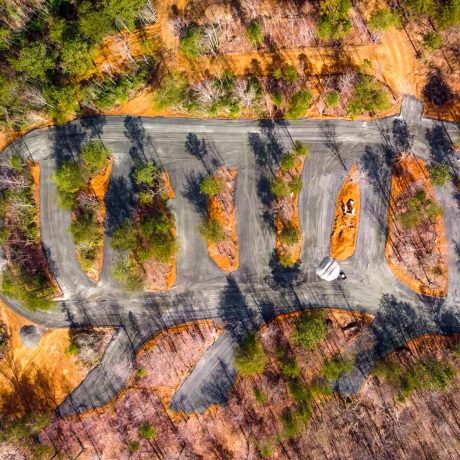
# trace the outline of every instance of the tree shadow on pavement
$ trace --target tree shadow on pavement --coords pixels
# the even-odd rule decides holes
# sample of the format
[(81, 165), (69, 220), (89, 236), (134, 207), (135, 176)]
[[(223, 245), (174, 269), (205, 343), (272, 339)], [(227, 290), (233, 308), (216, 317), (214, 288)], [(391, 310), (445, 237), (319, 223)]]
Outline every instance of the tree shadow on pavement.
[(124, 123), (125, 129), (124, 133), (125, 137), (131, 141), (132, 145), (129, 151), (129, 154), (133, 160), (135, 164), (141, 164), (147, 162), (147, 157), (145, 151), (145, 146), (146, 136), (145, 129), (143, 125), (140, 117), (132, 116), (126, 116)]
[(207, 172), (208, 175), (212, 173), (213, 166), (209, 153), (208, 147), (205, 139), (199, 139), (195, 133), (188, 133), (186, 137), (185, 147), (187, 152), (192, 156), (201, 162)]
[(270, 229), (274, 231), (275, 227), (273, 207), (273, 203), (275, 198), (271, 191), (271, 182), (275, 176), (276, 172), (276, 166), (278, 162), (278, 157), (281, 147), (272, 141), (265, 142), (259, 134), (255, 133), (250, 133), (248, 138), (250, 146), (254, 154), (258, 171), (256, 185), (256, 189), (258, 197), (261, 203), (261, 215), (264, 222), (268, 225)]
[(102, 134), (103, 128), (107, 123), (106, 117), (102, 115), (94, 116), (85, 117), (80, 120), (82, 127), (89, 132), (90, 137), (98, 137), (99, 139)]
[(394, 150), (398, 152), (410, 152), (413, 144), (413, 135), (409, 132), (407, 124), (405, 120), (399, 119), (395, 119), (393, 122), (393, 131), (392, 129), (393, 138)]
[(267, 278), (267, 282), (274, 290), (283, 289), (291, 289), (295, 286), (302, 284), (305, 280), (301, 271), (301, 264), (297, 263), (289, 267), (285, 267), (280, 264), (278, 255), (274, 249), (270, 258), (269, 265), (271, 272), (271, 277)]
[(432, 160), (432, 162), (437, 163), (447, 162), (451, 163), (449, 156), (453, 151), (452, 143), (446, 132), (445, 127), (441, 124), (435, 124), (432, 129), (428, 128), (426, 129), (425, 138), (430, 148), (430, 153)]
[(53, 148), (52, 153), (55, 159), (57, 168), (59, 168), (64, 162), (73, 161), (77, 161), (81, 147), (88, 138), (88, 131), (77, 121), (61, 125), (56, 125), (53, 130)]
[(254, 314), (248, 306), (238, 284), (231, 274), (227, 278), (227, 284), (224, 288), (219, 297), (219, 312), (222, 319), (227, 330), (231, 332), (233, 336), (239, 340), (247, 333), (257, 329), (259, 325), (254, 316)]
[(109, 183), (105, 198), (106, 212), (107, 212), (105, 228), (108, 235), (112, 235), (113, 231), (122, 224), (125, 220), (133, 218), (137, 208), (137, 200), (134, 193), (133, 184), (128, 181), (125, 177), (121, 176), (116, 177), (112, 176)]
[(200, 187), (201, 182), (205, 176), (203, 173), (191, 172), (186, 175), (185, 182), (182, 189), (182, 196), (188, 200), (194, 205), (195, 211), (203, 217), (207, 215), (207, 205), (208, 201), (206, 195), (201, 192)]
[(335, 127), (333, 124), (325, 120), (321, 125), (321, 131), (325, 139), (325, 145), (329, 150), (333, 158), (337, 159), (343, 168), (348, 171), (347, 167), (344, 160), (341, 155), (341, 145), (338, 140)]
[(373, 147), (365, 146), (365, 151), (360, 161), (363, 170), (366, 174), (370, 184), (372, 185), (377, 193), (384, 202), (387, 204), (390, 196), (390, 186), (391, 166), (385, 156), (380, 155), (375, 151)]

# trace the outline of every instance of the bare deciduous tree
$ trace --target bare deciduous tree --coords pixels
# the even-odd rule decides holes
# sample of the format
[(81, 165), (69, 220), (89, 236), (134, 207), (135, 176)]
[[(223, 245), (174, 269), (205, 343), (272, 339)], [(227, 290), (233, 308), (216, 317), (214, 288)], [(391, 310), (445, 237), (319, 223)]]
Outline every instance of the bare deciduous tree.
[(147, 0), (143, 8), (140, 12), (138, 17), (143, 24), (152, 24), (156, 22), (157, 22), (158, 18), (157, 8), (156, 7), (152, 1), (153, 0)]

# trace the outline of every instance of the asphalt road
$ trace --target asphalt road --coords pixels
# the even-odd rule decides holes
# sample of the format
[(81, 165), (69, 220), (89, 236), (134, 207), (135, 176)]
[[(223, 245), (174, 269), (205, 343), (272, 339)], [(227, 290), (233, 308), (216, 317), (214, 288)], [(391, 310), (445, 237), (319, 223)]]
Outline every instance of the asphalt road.
[[(173, 398), (172, 407), (190, 412), (202, 411), (212, 403), (223, 402), (234, 380), (233, 351), (240, 337), (279, 313), (314, 307), (336, 307), (369, 312), (377, 316), (372, 327), (373, 341), (364, 343), (352, 375), (336, 383), (343, 394), (353, 394), (361, 385), (376, 359), (415, 336), (426, 333), (448, 333), (460, 330), (459, 287), (460, 250), (459, 195), (451, 186), (435, 191), (444, 207), (449, 246), (449, 292), (446, 298), (434, 299), (417, 295), (396, 279), (384, 261), (384, 251), (391, 157), (395, 152), (411, 148), (417, 156), (427, 161), (451, 160), (448, 136), (458, 136), (458, 127), (453, 124), (422, 118), (422, 106), (414, 99), (405, 97), (400, 116), (370, 122), (305, 120), (284, 123), (127, 117), (94, 117), (31, 132), (8, 147), (6, 154), (17, 151), (41, 163), (41, 233), (51, 266), (65, 297), (51, 312), (30, 312), (8, 299), (8, 304), (25, 317), (49, 327), (92, 325), (118, 327), (119, 331), (106, 352), (102, 361), (58, 409), (64, 415), (81, 412), (108, 402), (125, 384), (137, 349), (161, 329), (192, 319), (213, 319), (225, 325), (225, 332), (205, 354)], [(110, 235), (116, 225), (134, 214), (136, 205), (129, 173), (137, 162), (150, 158), (157, 160), (170, 175), (177, 197), (170, 202), (176, 220), (180, 249), (177, 259), (177, 283), (169, 292), (128, 294), (120, 291), (111, 278), (111, 263), (115, 255), (110, 246)], [(56, 188), (51, 179), (56, 164), (77, 155), (80, 145), (91, 137), (100, 137), (113, 153), (115, 164), (106, 199), (107, 213), (104, 265), (101, 280), (97, 285), (86, 278), (78, 264), (73, 243), (68, 231), (70, 213), (57, 207)], [(267, 183), (283, 149), (289, 149), (295, 139), (310, 144), (311, 154), (305, 165), (299, 208), (304, 241), (300, 268), (295, 271), (282, 271), (273, 262), (274, 234), (265, 204)], [(231, 277), (222, 273), (208, 256), (205, 244), (195, 231), (203, 216), (203, 202), (196, 191), (200, 177), (220, 164), (238, 168), (236, 188), (237, 229), (240, 247), (240, 267)], [(329, 253), (330, 235), (336, 198), (349, 169), (355, 161), (368, 176), (362, 187), (362, 207), (356, 254), (341, 265), (349, 278), (329, 283), (319, 280), (314, 271), (321, 259)], [(457, 166), (452, 162), (452, 171), (458, 172)]]

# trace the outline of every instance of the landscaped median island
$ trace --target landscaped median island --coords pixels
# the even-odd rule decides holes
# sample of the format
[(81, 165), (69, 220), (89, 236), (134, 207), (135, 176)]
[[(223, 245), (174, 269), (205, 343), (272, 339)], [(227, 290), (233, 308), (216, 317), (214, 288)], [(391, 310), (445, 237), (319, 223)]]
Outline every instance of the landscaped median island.
[(155, 291), (169, 289), (176, 281), (176, 254), (178, 247), (175, 220), (167, 204), (167, 200), (175, 196), (167, 174), (153, 161), (138, 165), (133, 175), (137, 189), (138, 205), (136, 214), (114, 230), (112, 237), (112, 246), (121, 252), (115, 263), (113, 272), (116, 280), (126, 289), (130, 290), (145, 289)]
[(221, 165), (212, 176), (205, 177), (200, 184), (200, 191), (208, 196), (208, 215), (200, 229), (201, 233), (207, 242), (208, 254), (218, 266), (221, 269), (226, 272), (231, 272), (237, 269), (239, 265), (239, 251), (236, 225), (237, 226), (235, 202), (235, 184), (237, 173), (236, 169), (230, 169)]
[(52, 299), (61, 293), (49, 271), (47, 261), (41, 244), (39, 214), (39, 165), (27, 161), (17, 155), (8, 157), (3, 157), (0, 166), (0, 239), (1, 249), (0, 254), (5, 264), (2, 269), (1, 289), (5, 295), (17, 300), (23, 305), (31, 309), (49, 309), (53, 304)]
[(78, 258), (82, 268), (88, 277), (93, 281), (98, 282), (103, 262), (103, 249), (105, 216), (106, 212), (104, 201), (106, 191), (110, 178), (112, 166), (112, 160), (109, 151), (100, 140), (92, 140), (81, 147), (77, 161), (65, 161), (57, 167), (54, 179), (58, 190), (60, 206), (72, 210), (72, 222), (69, 229), (75, 243)]
[(447, 296), (448, 278), (448, 249), (442, 209), (437, 202), (431, 182), (429, 172), (424, 162), (409, 153), (401, 153), (396, 159), (393, 166), (393, 174), (391, 186), (391, 197), (388, 214), (388, 226), (385, 256), (391, 270), (402, 282), (418, 293), (431, 296)]
[(360, 179), (356, 163), (350, 170), (337, 198), (335, 213), (335, 217), (331, 237), (331, 256), (335, 259), (344, 260), (352, 256), (355, 250), (359, 223), (360, 205), (360, 194), (359, 181)]
[(298, 200), (302, 185), (301, 177), (305, 161), (309, 154), (309, 148), (299, 141), (295, 141), (293, 147), (292, 152), (284, 154), (281, 163), (280, 168), (271, 184), (271, 190), (276, 199), (274, 205), (276, 236), (275, 248), (277, 253), (280, 264), (285, 267), (293, 266), (299, 263), (302, 244), (302, 237), (298, 212)]

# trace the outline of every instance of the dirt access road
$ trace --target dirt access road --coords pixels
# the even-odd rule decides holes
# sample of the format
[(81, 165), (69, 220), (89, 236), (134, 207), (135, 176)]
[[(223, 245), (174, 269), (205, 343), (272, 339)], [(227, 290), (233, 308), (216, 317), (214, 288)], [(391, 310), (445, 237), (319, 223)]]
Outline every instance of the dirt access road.
[[(422, 105), (412, 98), (405, 98), (400, 116), (370, 122), (303, 120), (294, 122), (201, 120), (124, 117), (94, 117), (31, 132), (8, 147), (4, 154), (19, 152), (41, 163), (41, 228), (43, 243), (48, 251), (51, 266), (65, 297), (54, 310), (46, 313), (28, 311), (9, 299), (4, 299), (12, 308), (29, 319), (51, 327), (72, 327), (83, 325), (119, 327), (118, 334), (109, 346), (101, 363), (60, 406), (61, 414), (80, 413), (108, 402), (126, 383), (136, 351), (152, 336), (166, 327), (197, 319), (212, 319), (226, 326), (226, 332), (207, 352), (173, 399), (173, 408), (200, 412), (214, 402), (222, 402), (234, 379), (233, 350), (240, 337), (278, 314), (312, 307), (333, 307), (365, 311), (377, 316), (373, 326), (374, 339), (358, 358), (355, 370), (346, 380), (338, 382), (340, 392), (350, 394), (357, 390), (376, 359), (413, 337), (428, 333), (449, 333), (460, 330), (460, 269), (458, 258), (460, 243), (458, 194), (451, 186), (435, 191), (444, 208), (449, 246), (449, 291), (446, 298), (436, 299), (416, 295), (394, 277), (384, 261), (384, 252), (391, 155), (411, 147), (416, 155), (427, 161), (442, 158), (451, 161), (448, 136), (458, 136), (458, 128), (452, 124), (422, 118)], [(117, 223), (131, 216), (136, 206), (129, 174), (137, 158), (152, 158), (161, 163), (170, 176), (176, 195), (172, 203), (181, 248), (177, 260), (177, 284), (168, 293), (122, 293), (110, 277), (114, 254), (110, 247), (110, 234)], [(76, 154), (83, 141), (98, 135), (114, 155), (113, 172), (106, 199), (107, 213), (104, 265), (100, 281), (97, 285), (84, 276), (75, 256), (75, 248), (68, 232), (70, 213), (57, 208), (56, 186), (49, 180), (57, 163)], [(290, 148), (294, 139), (309, 143), (312, 153), (306, 163), (302, 177), (304, 185), (299, 202), (300, 221), (304, 237), (301, 265), (297, 270), (285, 271), (273, 264), (274, 233), (264, 214), (264, 188), (281, 150)], [(206, 172), (202, 158), (237, 169), (236, 192), (237, 227), (241, 257), (239, 270), (228, 276), (219, 270), (208, 256), (206, 246), (195, 230), (200, 221), (202, 203), (197, 192), (198, 179)], [(314, 272), (320, 260), (329, 253), (330, 236), (337, 194), (351, 165), (356, 162), (369, 178), (362, 186), (361, 220), (356, 253), (341, 265), (348, 276), (347, 281), (327, 283), (318, 279)]]

